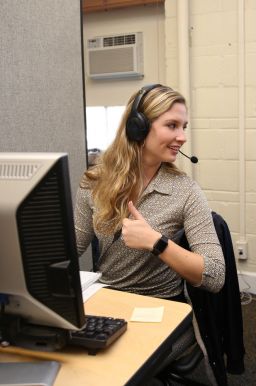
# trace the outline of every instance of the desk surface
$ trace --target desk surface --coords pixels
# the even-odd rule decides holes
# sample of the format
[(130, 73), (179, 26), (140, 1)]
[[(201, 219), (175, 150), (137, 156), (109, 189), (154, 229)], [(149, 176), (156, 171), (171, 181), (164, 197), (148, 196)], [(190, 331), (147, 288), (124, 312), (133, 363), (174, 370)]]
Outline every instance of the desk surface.
[[(103, 384), (109, 386), (136, 385), (142, 385), (141, 381), (145, 374), (149, 373), (151, 367), (161, 360), (166, 354), (170, 348), (173, 339), (183, 331), (187, 326), (191, 319), (191, 307), (187, 304), (122, 292), (112, 290), (103, 288), (90, 298), (85, 304), (85, 313), (90, 314), (109, 316), (123, 318), (128, 321), (128, 326), (127, 330), (120, 338), (104, 351), (98, 352), (96, 356), (88, 355), (86, 350), (79, 348), (73, 348), (69, 347), (60, 353), (49, 353), (49, 359), (57, 358), (62, 360), (61, 367), (56, 379), (54, 386), (98, 386)], [(162, 323), (151, 323), (129, 322), (134, 307), (158, 307), (164, 305), (164, 313)], [(31, 360), (31, 358), (27, 358), (11, 354), (0, 354), (0, 361), (12, 361)]]

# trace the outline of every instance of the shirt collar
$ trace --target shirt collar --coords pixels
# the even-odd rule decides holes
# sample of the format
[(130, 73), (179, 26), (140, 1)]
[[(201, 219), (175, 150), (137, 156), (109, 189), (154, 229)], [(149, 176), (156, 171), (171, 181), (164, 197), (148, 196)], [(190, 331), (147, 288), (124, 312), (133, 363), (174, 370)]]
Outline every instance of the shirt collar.
[(156, 191), (163, 194), (171, 195), (172, 191), (172, 187), (171, 180), (174, 176), (173, 174), (169, 172), (164, 164), (162, 164), (153, 180), (150, 183), (145, 190), (143, 194), (147, 194)]

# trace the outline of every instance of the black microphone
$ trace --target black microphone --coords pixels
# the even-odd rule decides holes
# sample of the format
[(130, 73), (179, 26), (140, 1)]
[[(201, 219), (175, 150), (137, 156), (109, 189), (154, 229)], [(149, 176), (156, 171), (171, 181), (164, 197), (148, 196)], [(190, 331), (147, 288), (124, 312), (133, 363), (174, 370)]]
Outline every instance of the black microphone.
[(181, 154), (189, 159), (191, 159), (189, 160), (193, 163), (198, 163), (198, 158), (196, 156), (192, 156), (190, 157), (182, 152), (180, 149), (179, 151)]

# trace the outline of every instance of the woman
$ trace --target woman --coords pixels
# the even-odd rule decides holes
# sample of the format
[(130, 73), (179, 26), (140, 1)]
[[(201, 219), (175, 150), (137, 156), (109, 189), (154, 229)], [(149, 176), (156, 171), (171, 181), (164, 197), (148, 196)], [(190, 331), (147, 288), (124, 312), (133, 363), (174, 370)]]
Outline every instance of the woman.
[[(97, 165), (85, 172), (78, 191), (75, 215), (76, 236), (79, 254), (85, 251), (95, 234), (99, 241), (100, 256), (97, 267), (102, 273), (101, 281), (116, 289), (156, 297), (178, 299), (183, 295), (183, 278), (194, 286), (198, 286), (212, 292), (217, 292), (222, 288), (225, 278), (225, 266), (222, 252), (213, 224), (211, 212), (204, 195), (198, 185), (176, 167), (174, 163), (181, 147), (186, 141), (185, 131), (187, 124), (187, 109), (185, 100), (182, 95), (168, 87), (160, 85), (153, 85), (143, 88), (130, 98), (114, 141), (100, 157)], [(184, 228), (191, 252), (175, 243), (179, 231)]]

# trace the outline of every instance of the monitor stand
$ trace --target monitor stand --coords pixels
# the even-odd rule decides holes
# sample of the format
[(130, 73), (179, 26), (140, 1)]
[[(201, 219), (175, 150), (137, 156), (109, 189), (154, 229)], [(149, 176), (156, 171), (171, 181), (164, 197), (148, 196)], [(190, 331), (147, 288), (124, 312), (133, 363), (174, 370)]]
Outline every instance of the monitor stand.
[(59, 363), (55, 361), (45, 361), (43, 362), (10, 362), (6, 363), (2, 362), (0, 364), (0, 386), (53, 386), (56, 377), (60, 367)]
[(6, 341), (15, 346), (23, 347), (28, 349), (44, 351), (53, 351), (60, 350), (68, 344), (69, 335), (68, 330), (62, 329), (61, 328), (42, 326), (29, 324), (26, 320), (22, 318), (18, 315), (7, 315), (0, 315), (0, 341)]

